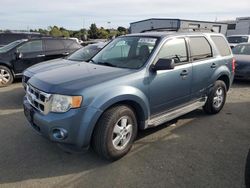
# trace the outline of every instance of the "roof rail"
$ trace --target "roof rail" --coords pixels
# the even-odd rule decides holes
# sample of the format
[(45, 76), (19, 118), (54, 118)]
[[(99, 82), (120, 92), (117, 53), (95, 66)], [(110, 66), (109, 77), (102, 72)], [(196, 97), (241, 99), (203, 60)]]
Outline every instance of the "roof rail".
[(204, 28), (159, 28), (155, 29), (153, 28), (149, 30), (144, 30), (140, 33), (151, 32), (155, 32), (153, 31), (158, 32), (166, 31), (169, 32), (216, 32), (212, 29)]

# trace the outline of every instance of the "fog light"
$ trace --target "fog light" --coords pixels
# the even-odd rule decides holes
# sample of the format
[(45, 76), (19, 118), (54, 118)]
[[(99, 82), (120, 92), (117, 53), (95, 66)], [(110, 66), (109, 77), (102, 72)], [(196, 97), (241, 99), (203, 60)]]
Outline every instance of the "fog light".
[(57, 140), (62, 140), (66, 139), (68, 134), (66, 130), (61, 128), (55, 128), (57, 129), (53, 129), (52, 134), (53, 132), (53, 137)]

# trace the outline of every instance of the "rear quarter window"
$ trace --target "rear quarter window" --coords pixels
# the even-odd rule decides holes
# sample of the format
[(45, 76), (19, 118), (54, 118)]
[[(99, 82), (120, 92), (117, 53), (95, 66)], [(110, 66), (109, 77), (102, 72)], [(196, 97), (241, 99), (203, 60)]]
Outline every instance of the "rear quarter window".
[(211, 36), (212, 41), (213, 41), (217, 48), (221, 56), (227, 56), (231, 55), (231, 51), (228, 44), (225, 39), (221, 36)]
[(191, 53), (191, 57), (193, 60), (194, 61), (210, 58), (213, 56), (212, 53), (212, 49), (208, 41), (205, 37), (199, 36), (195, 37), (190, 37), (189, 40), (190, 47)]

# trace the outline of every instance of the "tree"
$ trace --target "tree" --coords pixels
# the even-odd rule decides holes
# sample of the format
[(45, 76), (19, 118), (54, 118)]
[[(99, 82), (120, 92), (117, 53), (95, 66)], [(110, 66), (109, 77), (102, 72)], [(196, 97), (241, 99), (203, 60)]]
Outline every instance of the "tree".
[(121, 26), (117, 28), (118, 33), (117, 34), (118, 36), (127, 34), (128, 33), (128, 29), (124, 28), (126, 27), (121, 27)]
[(98, 29), (96, 25), (97, 24), (91, 24), (90, 28), (88, 32), (90, 38), (95, 39), (99, 38), (98, 37)]
[(49, 32), (49, 34), (55, 37), (58, 37), (63, 36), (62, 32), (60, 30), (57, 26), (52, 26), (54, 27), (49, 27), (51, 28)]
[(107, 39), (109, 36), (109, 32), (108, 34), (107, 30), (105, 30), (102, 26), (98, 31), (98, 38), (103, 39)]

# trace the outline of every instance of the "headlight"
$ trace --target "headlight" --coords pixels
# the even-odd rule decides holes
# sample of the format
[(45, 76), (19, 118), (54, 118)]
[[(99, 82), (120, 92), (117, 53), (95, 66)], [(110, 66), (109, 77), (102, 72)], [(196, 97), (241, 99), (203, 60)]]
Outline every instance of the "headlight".
[(52, 96), (51, 108), (51, 112), (60, 112), (58, 113), (67, 112), (69, 109), (74, 108), (79, 108), (81, 106), (82, 100), (82, 96), (70, 96), (58, 95), (56, 94)]

